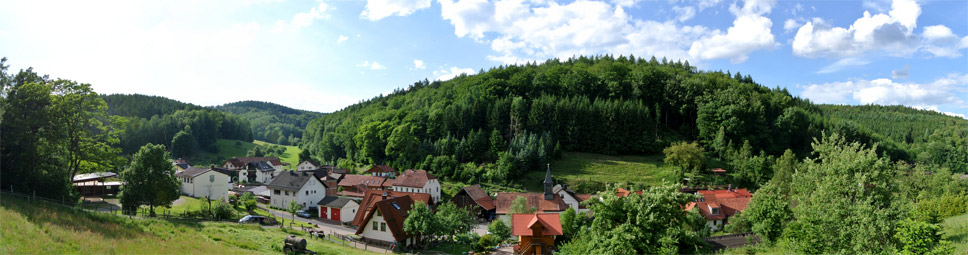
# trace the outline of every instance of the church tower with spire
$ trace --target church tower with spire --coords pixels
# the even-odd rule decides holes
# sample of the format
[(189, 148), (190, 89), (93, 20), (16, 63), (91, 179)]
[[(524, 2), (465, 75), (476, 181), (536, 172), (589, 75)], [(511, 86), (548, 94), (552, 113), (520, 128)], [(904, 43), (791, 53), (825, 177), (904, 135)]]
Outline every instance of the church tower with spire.
[(553, 200), (554, 198), (553, 188), (554, 184), (551, 178), (550, 165), (548, 163), (545, 179), (543, 183), (544, 191), (544, 199), (547, 200)]

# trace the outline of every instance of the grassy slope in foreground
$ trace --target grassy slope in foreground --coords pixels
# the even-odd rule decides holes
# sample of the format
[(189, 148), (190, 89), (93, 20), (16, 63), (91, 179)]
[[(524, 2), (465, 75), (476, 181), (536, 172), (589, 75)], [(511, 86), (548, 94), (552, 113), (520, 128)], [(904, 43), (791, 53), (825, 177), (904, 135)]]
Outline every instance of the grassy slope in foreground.
[[(27, 204), (25, 200), (15, 196), (4, 195), (0, 201), (0, 230), (0, 254), (61, 254), (68, 253), (101, 254), (115, 253), (128, 254), (140, 253), (173, 254), (228, 254), (281, 253), (281, 246), (288, 233), (278, 228), (264, 228), (254, 225), (240, 225), (232, 223), (201, 223), (152, 219), (129, 219), (112, 215), (87, 212), (41, 202)], [(309, 249), (325, 254), (363, 254), (368, 252), (325, 241), (307, 239)], [(305, 234), (299, 231), (290, 232), (308, 239)]]
[[(602, 183), (640, 183), (648, 185), (661, 185), (663, 180), (671, 182), (675, 181), (674, 173), (676, 167), (663, 163), (663, 154), (642, 155), (630, 155), (614, 156), (588, 153), (564, 152), (561, 159), (551, 162), (551, 171), (555, 179), (573, 185), (580, 181), (590, 181)], [(541, 171), (530, 171), (526, 174), (524, 182), (525, 188), (532, 191), (540, 191), (545, 172), (543, 168)]]

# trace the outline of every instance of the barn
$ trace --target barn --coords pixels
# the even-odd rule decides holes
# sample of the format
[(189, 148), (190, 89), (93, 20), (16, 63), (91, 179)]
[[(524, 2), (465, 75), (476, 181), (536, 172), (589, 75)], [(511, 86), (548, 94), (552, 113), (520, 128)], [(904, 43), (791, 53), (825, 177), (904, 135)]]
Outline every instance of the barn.
[(358, 203), (348, 198), (331, 196), (328, 196), (317, 203), (319, 212), (318, 214), (321, 219), (334, 221), (344, 223), (353, 221), (359, 207)]

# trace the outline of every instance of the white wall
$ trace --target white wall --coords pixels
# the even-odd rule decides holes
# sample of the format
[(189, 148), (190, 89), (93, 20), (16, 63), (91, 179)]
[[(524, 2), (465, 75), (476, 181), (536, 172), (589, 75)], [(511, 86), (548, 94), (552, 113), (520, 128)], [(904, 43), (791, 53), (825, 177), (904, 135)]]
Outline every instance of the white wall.
[(406, 192), (421, 193), (430, 194), (434, 203), (440, 203), (441, 195), (441, 186), (438, 180), (432, 179), (426, 182), (423, 188), (417, 188), (401, 186), (393, 186), (392, 189), (399, 192)]
[[(386, 227), (385, 231), (381, 231), (380, 227), (381, 223), (386, 223), (384, 217), (375, 215), (377, 211), (374, 211), (374, 215), (370, 219), (364, 226), (364, 230), (361, 234), (362, 237), (390, 242), (395, 242), (396, 240), (394, 239), (389, 225)], [(376, 231), (373, 230), (373, 226), (374, 222), (378, 226)]]
[[(278, 208), (287, 209), (289, 205), (290, 201), (294, 199), (294, 193), (291, 191), (274, 189), (270, 188), (270, 205)], [(277, 193), (278, 190), (278, 195)], [(287, 194), (288, 191), (288, 196)]]
[(318, 168), (314, 166), (306, 161), (304, 161), (297, 166), (297, 170), (300, 171), (304, 171), (315, 170)]
[(341, 210), (340, 220), (343, 222), (352, 222), (356, 214), (356, 213), (359, 209), (359, 204), (352, 200), (346, 204)]
[(325, 191), (325, 187), (318, 179), (314, 178), (310, 178), (296, 194), (296, 202), (303, 206), (304, 208), (312, 206), (316, 206), (316, 204), (326, 196)]
[(193, 178), (192, 177), (190, 182), (186, 182), (183, 177), (178, 177), (181, 184), (180, 191), (184, 194), (192, 197), (201, 198), (208, 197), (212, 199), (218, 199), (220, 198), (228, 201), (227, 193), (229, 189), (229, 176), (215, 171), (208, 171)]

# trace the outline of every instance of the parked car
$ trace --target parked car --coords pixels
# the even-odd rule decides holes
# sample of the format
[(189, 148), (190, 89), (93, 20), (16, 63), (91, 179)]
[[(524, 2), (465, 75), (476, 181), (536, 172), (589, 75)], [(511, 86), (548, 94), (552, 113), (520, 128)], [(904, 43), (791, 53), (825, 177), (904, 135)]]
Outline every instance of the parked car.
[(245, 216), (239, 220), (239, 223), (253, 223), (264, 224), (266, 218), (262, 216), (250, 215), (246, 215), (248, 216)]
[(312, 216), (309, 213), (304, 210), (300, 210), (295, 212), (296, 216), (298, 216), (302, 218), (309, 218)]

